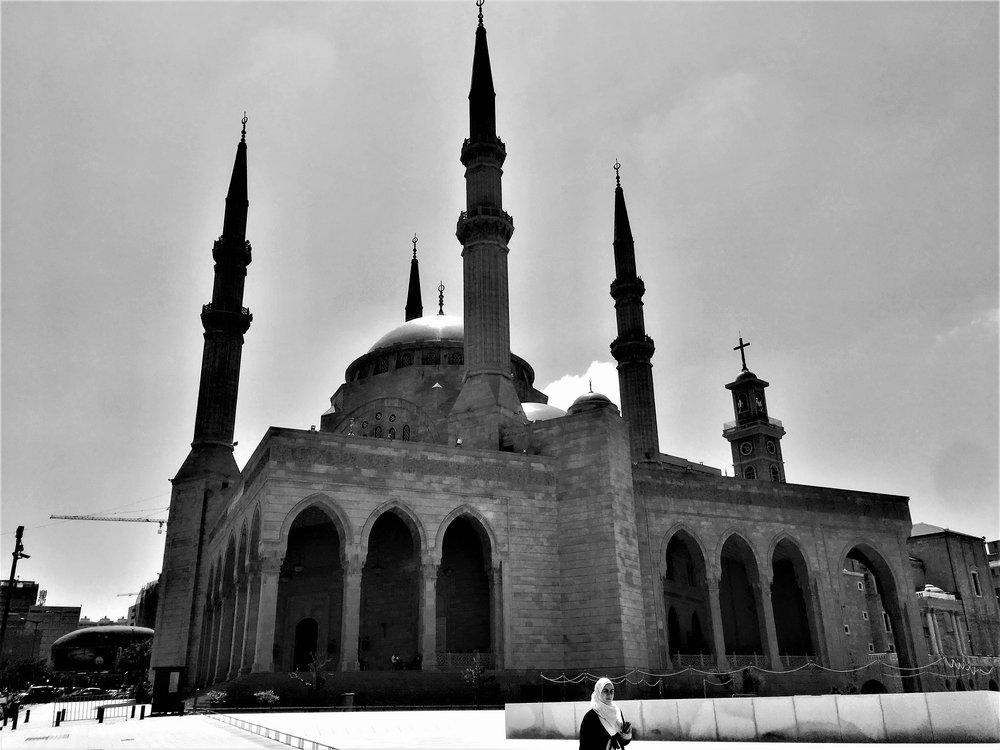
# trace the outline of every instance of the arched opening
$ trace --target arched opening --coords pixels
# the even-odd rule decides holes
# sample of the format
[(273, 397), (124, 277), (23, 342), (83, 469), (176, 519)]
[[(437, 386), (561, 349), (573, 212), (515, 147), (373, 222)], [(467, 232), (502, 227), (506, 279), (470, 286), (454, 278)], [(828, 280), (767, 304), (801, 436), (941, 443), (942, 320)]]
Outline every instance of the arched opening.
[(888, 693), (888, 689), (879, 680), (871, 679), (862, 684), (860, 691), (861, 694), (877, 694)]
[(306, 618), (299, 621), (295, 626), (292, 668), (296, 670), (308, 670), (317, 652), (318, 622), (314, 619)]
[(372, 526), (368, 541), (367, 555), (362, 574), (362, 582), (359, 653), (362, 669), (387, 670), (393, 667), (392, 656), (404, 661), (414, 658), (418, 651), (418, 576), (419, 550), (415, 535), (400, 515), (391, 511), (381, 514)]
[(746, 655), (763, 653), (757, 593), (755, 589), (759, 579), (756, 561), (752, 551), (747, 542), (734, 534), (724, 544), (721, 554), (720, 603), (726, 654)]
[(662, 591), (664, 607), (668, 614), (667, 651), (679, 664), (684, 662), (683, 655), (696, 655), (712, 652), (711, 639), (706, 637), (702, 630), (702, 622), (711, 622), (709, 613), (706, 569), (704, 557), (698, 544), (685, 530), (679, 530), (671, 537), (667, 545), (665, 555), (665, 571)]
[(491, 652), (490, 582), (487, 571), (490, 564), (490, 549), (485, 533), (478, 523), (467, 517), (461, 515), (450, 523), (443, 536), (441, 565), (438, 570), (436, 593), (436, 633), (438, 650), (453, 653)]
[[(842, 572), (842, 605), (844, 636), (850, 660), (862, 664), (895, 652), (901, 669), (900, 678), (904, 691), (913, 692), (920, 690), (920, 679), (918, 673), (909, 671), (916, 666), (901, 606), (900, 591), (889, 567), (882, 556), (867, 544), (850, 548), (845, 557)], [(909, 599), (910, 594), (908, 586), (902, 595)]]
[(810, 615), (811, 594), (805, 561), (798, 547), (787, 539), (782, 539), (775, 547), (772, 557), (771, 599), (779, 654), (794, 655), (808, 655), (815, 654)]
[(956, 681), (956, 685), (955, 690), (958, 691), (965, 691), (966, 689), (962, 679), (957, 677)]
[(988, 683), (988, 689), (992, 691), (1000, 691), (1000, 686), (995, 679), (990, 679)]
[(311, 649), (320, 661), (328, 660), (325, 670), (335, 670), (341, 648), (340, 637), (343, 600), (343, 573), (340, 535), (335, 524), (323, 509), (314, 505), (300, 512), (290, 526), (285, 554), (279, 574), (278, 592), (273, 653), (275, 668), (285, 672), (299, 665), (298, 642), (298, 628), (300, 623), (310, 619), (317, 624)]

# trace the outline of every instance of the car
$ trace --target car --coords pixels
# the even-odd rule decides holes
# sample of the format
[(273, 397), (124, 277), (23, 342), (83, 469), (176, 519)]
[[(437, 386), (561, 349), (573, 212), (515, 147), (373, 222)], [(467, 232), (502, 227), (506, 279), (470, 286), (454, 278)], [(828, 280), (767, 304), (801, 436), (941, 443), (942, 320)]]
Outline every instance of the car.
[(54, 687), (47, 685), (32, 685), (27, 690), (19, 695), (19, 702), (23, 704), (40, 703), (44, 703), (51, 702), (56, 695), (56, 691)]
[(102, 695), (105, 691), (97, 687), (85, 687), (75, 691), (70, 694), (71, 697), (82, 697)]

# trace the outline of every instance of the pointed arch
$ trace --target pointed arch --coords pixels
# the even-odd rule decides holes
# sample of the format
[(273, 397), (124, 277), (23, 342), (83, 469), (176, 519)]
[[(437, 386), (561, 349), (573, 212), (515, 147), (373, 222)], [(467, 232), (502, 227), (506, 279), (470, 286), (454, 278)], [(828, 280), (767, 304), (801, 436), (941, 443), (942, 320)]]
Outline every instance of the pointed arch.
[[(848, 651), (860, 651), (860, 644), (854, 642), (859, 636), (865, 638), (874, 643), (876, 652), (887, 651), (890, 646), (896, 651), (900, 669), (917, 667), (917, 655), (913, 632), (909, 624), (910, 612), (908, 607), (916, 605), (910, 602), (911, 595), (907, 571), (895, 571), (888, 561), (888, 557), (868, 538), (856, 538), (844, 544), (832, 570), (844, 570), (845, 576), (860, 577), (858, 589), (850, 585), (841, 586), (842, 606), (849, 612), (874, 609), (878, 611), (868, 612), (867, 630), (854, 636), (846, 633)], [(920, 677), (904, 671), (901, 676), (904, 692), (920, 691)], [(889, 628), (881, 627), (883, 611), (889, 620)]]
[[(711, 623), (711, 606), (709, 586), (709, 564), (704, 545), (697, 533), (685, 525), (678, 523), (671, 527), (663, 537), (659, 555), (659, 565), (663, 614), (666, 620), (666, 653), (674, 658), (713, 652), (712, 639), (702, 631), (701, 622)], [(673, 665), (684, 663), (682, 659)]]
[(261, 524), (261, 515), (259, 506), (254, 509), (250, 530), (248, 550), (248, 562), (257, 562), (260, 558)]
[(286, 514), (279, 528), (277, 540), (283, 547), (287, 540), (288, 534), (293, 523), (303, 511), (312, 506), (316, 506), (328, 516), (336, 528), (341, 541), (345, 548), (353, 541), (353, 532), (350, 520), (337, 503), (324, 493), (314, 493), (297, 502)]
[(366, 557), (369, 544), (369, 540), (372, 528), (381, 516), (389, 512), (394, 513), (410, 530), (414, 537), (418, 552), (428, 549), (427, 534), (425, 528), (417, 515), (409, 506), (402, 502), (394, 499), (384, 503), (372, 511), (362, 527), (360, 538), (360, 547)]
[(759, 558), (754, 547), (742, 533), (734, 530), (722, 536), (723, 541), (719, 553), (720, 576), (719, 595), (723, 634), (726, 653), (735, 654), (764, 654), (763, 614), (760, 610), (760, 586), (761, 582)]
[(806, 556), (799, 542), (789, 534), (782, 532), (773, 538), (768, 551), (771, 605), (775, 627), (775, 636), (779, 654), (806, 655), (817, 655), (821, 641), (819, 619)]
[(470, 504), (463, 504), (453, 510), (446, 516), (438, 527), (435, 537), (435, 543), (433, 549), (428, 550), (434, 557), (433, 562), (439, 565), (441, 561), (442, 547), (445, 533), (452, 522), (456, 519), (464, 516), (475, 522), (473, 526), (477, 530), (493, 564), (498, 563), (499, 546), (494, 532), (488, 520), (480, 511)]
[(239, 538), (239, 542), (237, 550), (237, 558), (236, 562), (237, 570), (237, 575), (246, 571), (249, 562), (248, 557), (248, 552), (249, 536), (246, 521), (244, 518), (241, 528)]

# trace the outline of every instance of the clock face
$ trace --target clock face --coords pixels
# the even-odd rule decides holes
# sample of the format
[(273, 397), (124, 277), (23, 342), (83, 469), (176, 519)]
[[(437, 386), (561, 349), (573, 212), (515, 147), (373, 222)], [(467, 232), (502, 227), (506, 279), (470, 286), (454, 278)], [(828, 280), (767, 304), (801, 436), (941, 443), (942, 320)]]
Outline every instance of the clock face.
[(769, 439), (766, 443), (766, 449), (770, 454), (774, 454), (776, 451), (775, 443)]
[(740, 444), (740, 451), (742, 455), (748, 455), (752, 452), (753, 448), (751, 442), (747, 441)]

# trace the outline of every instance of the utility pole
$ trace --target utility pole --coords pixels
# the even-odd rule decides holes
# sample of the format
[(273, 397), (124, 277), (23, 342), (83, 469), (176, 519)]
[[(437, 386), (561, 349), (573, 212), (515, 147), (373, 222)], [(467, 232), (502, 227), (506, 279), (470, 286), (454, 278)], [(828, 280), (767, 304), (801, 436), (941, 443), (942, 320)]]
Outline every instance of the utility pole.
[(22, 558), (29, 558), (30, 556), (24, 553), (23, 548), (22, 539), (24, 530), (24, 526), (18, 526), (16, 531), (15, 540), (15, 545), (12, 555), (13, 559), (11, 569), (6, 600), (3, 608), (2, 621), (0, 621), (0, 664), (3, 660), (3, 646), (7, 627), (7, 623), (14, 591), (15, 580), (17, 561)]

